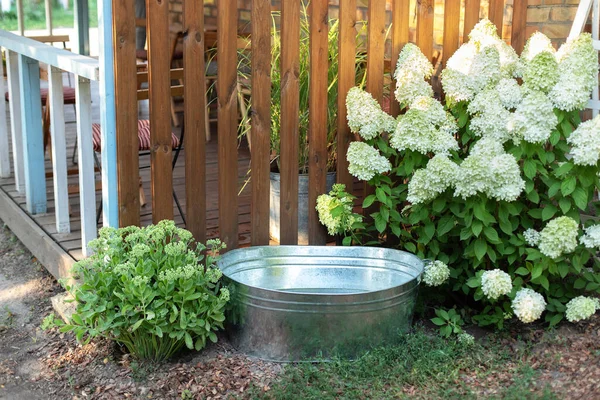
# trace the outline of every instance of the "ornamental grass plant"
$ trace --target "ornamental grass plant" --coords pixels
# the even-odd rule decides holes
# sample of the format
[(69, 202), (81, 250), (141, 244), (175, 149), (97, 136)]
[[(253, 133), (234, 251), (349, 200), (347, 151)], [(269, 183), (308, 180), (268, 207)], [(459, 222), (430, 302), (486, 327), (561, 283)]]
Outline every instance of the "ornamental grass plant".
[[(424, 281), (433, 287), (425, 297), (432, 302), (457, 307), (469, 322), (500, 327), (513, 316), (527, 324), (542, 318), (551, 326), (566, 318), (572, 322), (589, 317), (599, 308), (595, 298), (600, 292), (600, 263), (595, 255), (600, 248), (600, 226), (580, 216), (599, 205), (593, 195), (599, 184), (600, 117), (581, 123), (580, 112), (586, 105), (593, 87), (597, 85), (598, 57), (590, 35), (585, 33), (555, 50), (548, 38), (539, 32), (531, 37), (520, 56), (497, 35), (495, 25), (483, 19), (469, 35), (469, 40), (452, 55), (441, 75), (444, 103), (435, 99), (429, 81), (434, 68), (416, 45), (408, 44), (402, 49), (395, 72), (397, 83), (394, 94), (403, 111), (396, 120), (385, 113), (371, 95), (359, 88), (353, 88), (347, 96), (348, 122), (351, 129), (362, 137), (362, 141), (351, 143), (347, 155), (351, 174), (375, 187), (375, 193), (364, 199), (363, 208), (373, 209), (371, 224), (362, 223), (347, 227), (345, 244), (392, 245), (440, 263), (426, 268)], [(333, 217), (347, 221), (343, 208), (338, 214), (320, 217), (324, 222)], [(321, 204), (320, 213), (332, 208)], [(450, 272), (445, 276), (443, 264), (448, 266)]]
[(207, 247), (194, 241), (191, 232), (176, 227), (173, 221), (164, 220), (155, 225), (140, 228), (133, 226), (118, 229), (102, 228), (97, 239), (89, 243), (94, 252), (92, 256), (75, 264), (73, 271), (75, 283), (66, 287), (78, 304), (69, 324), (60, 327), (63, 332), (73, 331), (79, 341), (100, 337), (107, 338), (123, 346), (133, 355), (141, 359), (160, 361), (168, 359), (184, 347), (199, 350), (205, 347), (207, 340), (217, 342), (216, 331), (223, 328), (224, 310), (229, 298), (229, 291), (219, 282), (222, 274), (214, 265), (219, 252), (226, 246), (218, 240), (208, 240)]

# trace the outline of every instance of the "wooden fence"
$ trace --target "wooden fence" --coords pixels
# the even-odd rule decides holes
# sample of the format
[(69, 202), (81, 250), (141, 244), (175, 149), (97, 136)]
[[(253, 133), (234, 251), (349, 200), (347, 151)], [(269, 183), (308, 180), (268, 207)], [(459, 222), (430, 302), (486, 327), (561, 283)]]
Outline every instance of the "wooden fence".
[[(220, 236), (232, 249), (238, 246), (237, 89), (237, 0), (218, 0), (217, 46), (218, 70), (217, 82), (218, 100), (219, 220)], [(187, 227), (198, 240), (204, 241), (206, 228), (205, 113), (204, 38), (203, 3), (189, 0), (184, 2), (184, 87)], [(138, 192), (138, 147), (133, 133), (137, 128), (135, 41), (135, 22), (133, 1), (113, 1), (115, 94), (116, 107), (119, 207), (119, 223), (123, 226), (140, 224)], [(270, 70), (271, 4), (270, 0), (254, 0), (252, 7), (251, 135), (252, 139), (251, 160), (252, 201), (251, 210), (251, 245), (269, 245)], [(149, 55), (149, 95), (151, 119), (152, 168), (151, 172), (153, 222), (173, 218), (170, 130), (169, 61), (164, 55), (169, 53), (168, 1), (147, 0), (147, 28)], [(298, 143), (299, 121), (298, 50), (301, 0), (285, 0), (281, 9), (282, 63), (281, 158), (281, 244), (297, 244), (298, 192)], [(310, 6), (310, 48), (309, 204), (314, 204), (318, 195), (325, 192), (327, 153), (327, 70), (328, 0), (312, 0)], [(345, 154), (348, 144), (354, 138), (346, 125), (345, 96), (355, 82), (356, 30), (357, 0), (342, 0), (339, 5), (340, 32), (339, 37), (339, 66), (337, 144), (337, 176), (339, 182), (351, 185)], [(367, 89), (379, 102), (383, 102), (385, 77), (386, 0), (370, 0), (368, 10)], [(442, 64), (460, 46), (461, 32), (466, 36), (480, 18), (480, 0), (465, 0), (463, 9), (462, 0), (446, 0), (444, 10)], [(409, 38), (410, 0), (391, 0), (391, 65), (395, 66), (400, 50)], [(434, 2), (430, 0), (417, 1), (417, 23), (416, 42), (431, 60), (434, 53)], [(527, 0), (514, 0), (512, 43), (519, 53), (524, 45)], [(315, 209), (309, 208), (309, 244), (325, 244), (325, 230), (320, 226)], [(504, 0), (490, 0), (488, 18), (503, 32)], [(392, 106), (392, 113), (398, 114), (398, 106)]]

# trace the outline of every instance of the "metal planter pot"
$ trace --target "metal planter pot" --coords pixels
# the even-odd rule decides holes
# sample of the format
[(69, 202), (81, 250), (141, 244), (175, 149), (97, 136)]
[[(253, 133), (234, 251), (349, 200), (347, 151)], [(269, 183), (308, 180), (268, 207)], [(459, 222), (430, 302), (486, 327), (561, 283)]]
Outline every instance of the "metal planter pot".
[(322, 360), (335, 356), (353, 358), (375, 346), (394, 343), (410, 327), (424, 264), (418, 257), (406, 252), (383, 248), (316, 246), (266, 246), (241, 249), (228, 252), (219, 260), (218, 264), (231, 288), (231, 305), (228, 314), (228, 331), (233, 345), (245, 354), (267, 360), (278, 361)]

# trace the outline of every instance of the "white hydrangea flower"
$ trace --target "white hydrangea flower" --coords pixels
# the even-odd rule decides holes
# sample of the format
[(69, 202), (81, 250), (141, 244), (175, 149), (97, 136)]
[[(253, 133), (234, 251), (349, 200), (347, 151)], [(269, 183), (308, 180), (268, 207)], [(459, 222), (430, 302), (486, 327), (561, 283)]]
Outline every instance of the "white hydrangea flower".
[(538, 246), (541, 236), (540, 232), (530, 228), (530, 229), (525, 230), (523, 234), (525, 241), (531, 246)]
[(348, 125), (353, 132), (357, 133), (366, 140), (372, 139), (384, 132), (393, 132), (396, 126), (396, 120), (382, 110), (380, 104), (368, 93), (354, 86), (348, 93), (346, 100)]
[(584, 33), (576, 39), (562, 45), (556, 55), (559, 65), (559, 75), (558, 82), (550, 92), (550, 96), (556, 108), (567, 111), (579, 110), (584, 108), (590, 96), (591, 91), (596, 83), (596, 79), (598, 72), (598, 55), (593, 46), (591, 35), (588, 33)]
[(600, 309), (600, 302), (596, 299), (588, 297), (583, 296), (579, 296), (572, 299), (567, 303), (565, 315), (567, 320), (570, 322), (577, 322), (589, 318), (596, 313), (596, 311)]
[[(362, 217), (357, 214), (353, 213), (353, 201), (352, 197), (345, 193), (345, 185), (341, 184), (334, 184), (329, 194), (323, 194), (317, 197), (316, 209), (318, 213), (320, 222), (327, 228), (330, 235), (335, 235), (350, 231), (355, 222), (362, 221)], [(333, 209), (341, 210), (334, 217)]]
[(509, 294), (512, 290), (512, 281), (510, 275), (503, 271), (495, 268), (494, 270), (486, 271), (481, 275), (481, 287), (484, 294), (491, 300), (495, 300), (501, 296)]
[(538, 246), (541, 253), (551, 258), (555, 259), (564, 254), (570, 253), (574, 251), (577, 245), (578, 225), (574, 219), (566, 216), (561, 216), (549, 221), (542, 231), (540, 233), (540, 238)]
[(470, 69), (471, 83), (474, 93), (477, 93), (490, 85), (496, 85), (502, 77), (499, 51), (496, 47), (491, 46), (481, 49), (479, 52), (474, 58)]
[(580, 237), (580, 242), (587, 248), (600, 248), (600, 224), (594, 225), (585, 228), (585, 234)]
[(551, 40), (547, 36), (540, 32), (536, 32), (530, 37), (525, 45), (523, 50), (521, 54), (521, 59), (525, 61), (530, 61), (537, 55), (542, 52), (548, 52), (552, 54), (556, 54), (556, 51), (552, 44)]
[(409, 109), (400, 119), (395, 131), (390, 138), (390, 145), (394, 148), (400, 151), (407, 149), (425, 154), (432, 152), (438, 154), (445, 154), (452, 150), (458, 150), (458, 144), (453, 135), (457, 132), (458, 127), (454, 119), (444, 108), (438, 101), (430, 97), (418, 97), (411, 105)]
[(469, 104), (467, 110), (472, 116), (470, 126), (471, 131), (480, 136), (493, 138), (502, 143), (506, 142), (510, 137), (509, 126), (508, 122), (511, 118), (511, 114), (503, 105), (498, 91), (491, 88), (479, 92)]
[(450, 271), (447, 265), (441, 261), (433, 261), (425, 264), (423, 275), (423, 280), (426, 285), (434, 287), (442, 285), (450, 276)]
[(394, 93), (396, 99), (400, 105), (401, 108), (406, 108), (417, 98), (422, 96), (427, 97), (433, 97), (433, 90), (430, 84), (423, 79), (419, 74), (409, 70), (404, 69), (396, 71), (396, 89)]
[(529, 288), (524, 288), (518, 291), (512, 303), (512, 308), (516, 316), (524, 323), (530, 323), (540, 318), (547, 304), (542, 295)]
[(549, 139), (558, 122), (557, 118), (553, 111), (553, 106), (548, 96), (539, 91), (528, 90), (524, 95), (523, 99), (513, 115), (512, 119), (509, 123), (509, 128), (512, 132), (513, 137), (518, 141), (522, 138), (526, 141), (532, 143), (542, 143)]
[(391, 164), (385, 157), (381, 155), (377, 149), (363, 142), (351, 142), (347, 152), (347, 160), (349, 163), (349, 173), (359, 179), (367, 181), (371, 179), (377, 174), (383, 174), (391, 170)]
[(558, 64), (554, 54), (550, 52), (544, 51), (534, 56), (531, 60), (524, 63), (522, 70), (523, 84), (530, 89), (547, 93), (552, 89), (557, 82), (559, 77)]
[(469, 42), (475, 43), (478, 47), (484, 47), (496, 44), (500, 39), (497, 33), (497, 29), (495, 25), (488, 19), (483, 18), (476, 24), (468, 35), (469, 39)]
[[(423, 54), (418, 46), (412, 43), (407, 43), (402, 49), (398, 57), (396, 68), (396, 74), (400, 71), (404, 70), (407, 71), (411, 71), (423, 78), (427, 79), (431, 77), (434, 70), (433, 66), (426, 56)], [(398, 79), (397, 74), (394, 78)]]
[(592, 166), (597, 164), (600, 157), (600, 114), (591, 120), (581, 123), (577, 128), (567, 139), (567, 143), (571, 144), (572, 146), (570, 153), (573, 157), (574, 164)]
[(510, 78), (502, 78), (496, 87), (500, 100), (503, 106), (507, 109), (514, 109), (518, 107), (522, 100), (522, 93), (521, 88), (516, 79)]
[(475, 57), (477, 53), (477, 48), (475, 44), (471, 43), (465, 43), (447, 60), (446, 68), (442, 71), (441, 78), (443, 89), (447, 97), (457, 102), (470, 100), (475, 94), (470, 83), (470, 78), (469, 73)]
[(425, 203), (432, 200), (448, 188), (453, 186), (457, 176), (458, 170), (458, 165), (444, 155), (437, 155), (428, 161), (426, 168), (418, 170), (414, 173), (408, 185), (408, 193), (407, 200), (413, 204)]
[(510, 202), (516, 200), (525, 188), (525, 182), (521, 177), (521, 170), (515, 157), (510, 154), (506, 153), (493, 157), (490, 161), (489, 166), (490, 172), (490, 176), (486, 191), (487, 196), (497, 199)]

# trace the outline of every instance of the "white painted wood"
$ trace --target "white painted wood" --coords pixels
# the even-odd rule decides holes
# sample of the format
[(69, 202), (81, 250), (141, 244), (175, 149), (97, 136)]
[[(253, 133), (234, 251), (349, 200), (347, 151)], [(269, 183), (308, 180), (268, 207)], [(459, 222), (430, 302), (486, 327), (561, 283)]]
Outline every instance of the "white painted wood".
[(568, 35), (567, 41), (573, 40), (579, 36), (583, 31), (585, 25), (587, 21), (593, 2), (593, 0), (581, 0), (578, 7), (569, 36)]
[(11, 129), (13, 162), (13, 167), (16, 190), (23, 195), (25, 191), (25, 183), (23, 159), (23, 146), (21, 116), (21, 108), (20, 104), (21, 100), (18, 67), (18, 54), (12, 51), (7, 51), (7, 76), (8, 80), (9, 104)]
[(21, 36), (23, 36), (25, 30), (24, 19), (23, 4), (23, 0), (16, 0), (18, 25), (18, 30)]
[(62, 78), (62, 70), (55, 67), (50, 67), (49, 92), (49, 99), (51, 130), (51, 137), (53, 176), (55, 207), (56, 227), (58, 233), (70, 233), (67, 169), (67, 162), (64, 111), (63, 85)]
[(80, 205), (82, 237), (82, 251), (85, 257), (92, 254), (88, 246), (89, 242), (97, 237), (96, 214), (95, 177), (93, 151), (92, 133), (91, 104), (91, 97), (90, 80), (79, 76), (76, 83), (76, 101), (77, 123), (78, 155), (79, 177)]
[[(9, 137), (8, 125), (6, 118), (6, 103), (3, 98), (0, 102), (0, 177), (6, 178), (11, 176), (10, 158)], [(3, 63), (0, 61), (0, 94), (5, 94), (5, 85), (3, 67)]]
[(46, 25), (48, 32), (49, 35), (52, 35), (53, 28), (52, 19), (52, 11), (51, 0), (45, 0), (45, 9)]
[(99, 80), (99, 60), (86, 56), (80, 55), (58, 48), (24, 37), (16, 35), (6, 31), (0, 30), (0, 46), (39, 61), (43, 63), (57, 67), (63, 70), (95, 81)]

